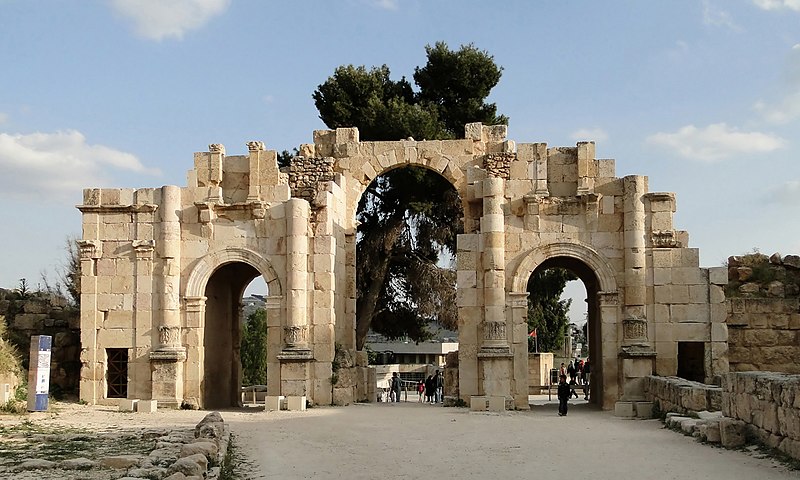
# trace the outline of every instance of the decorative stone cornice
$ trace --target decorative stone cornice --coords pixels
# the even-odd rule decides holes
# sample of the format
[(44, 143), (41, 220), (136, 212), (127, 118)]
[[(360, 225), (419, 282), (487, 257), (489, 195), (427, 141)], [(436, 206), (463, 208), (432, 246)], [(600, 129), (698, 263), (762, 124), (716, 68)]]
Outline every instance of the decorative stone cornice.
[(151, 213), (157, 210), (158, 206), (154, 204), (136, 204), (132, 205), (77, 205), (76, 207), (83, 213), (113, 214), (118, 213)]
[(619, 299), (619, 292), (598, 292), (597, 296), (600, 306), (616, 306), (620, 304)]
[(208, 148), (210, 153), (213, 153), (225, 155), (225, 148), (223, 144), (215, 143), (213, 144), (209, 144)]
[(223, 216), (227, 213), (232, 212), (248, 212), (252, 218), (258, 219), (262, 219), (266, 217), (267, 206), (265, 202), (258, 200), (252, 200), (252, 201), (232, 203), (233, 204), (226, 204), (214, 202), (195, 202), (194, 204), (199, 213), (199, 221), (202, 223), (208, 223), (218, 217)]
[(185, 349), (180, 347), (166, 349), (162, 348), (150, 352), (149, 358), (151, 362), (181, 362), (185, 361), (187, 357)]
[(660, 248), (679, 248), (683, 245), (678, 240), (676, 234), (674, 230), (664, 230), (662, 231), (653, 231), (651, 237), (651, 242), (653, 247)]
[(98, 240), (80, 240), (76, 242), (78, 246), (80, 257), (82, 259), (94, 259), (102, 257), (102, 242)]
[(264, 151), (265, 149), (265, 145), (263, 142), (259, 141), (251, 141), (246, 144), (248, 148), (249, 152), (255, 152)]
[(152, 259), (155, 247), (155, 240), (150, 239), (148, 240), (132, 240), (132, 246), (136, 254), (137, 259)]

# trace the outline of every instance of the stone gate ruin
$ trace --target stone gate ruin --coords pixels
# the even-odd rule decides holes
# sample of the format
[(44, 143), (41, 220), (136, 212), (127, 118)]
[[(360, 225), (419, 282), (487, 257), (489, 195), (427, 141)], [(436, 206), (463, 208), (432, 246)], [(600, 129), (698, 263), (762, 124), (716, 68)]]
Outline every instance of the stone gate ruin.
[[(189, 400), (209, 409), (239, 404), (239, 310), (243, 291), (252, 279), (261, 275), (268, 284), (268, 389), (273, 395), (304, 396), (316, 404), (365, 400), (375, 384), (363, 352), (355, 352), (355, 251), (356, 211), (361, 194), (375, 177), (393, 168), (415, 164), (438, 172), (456, 188), (464, 206), (464, 232), (457, 241), (459, 337), (458, 396), (468, 402), (472, 396), (504, 396), (509, 405), (528, 409), (527, 282), (536, 270), (564, 266), (579, 276), (588, 290), (589, 346), (593, 369), (592, 401), (607, 409), (620, 400), (641, 397), (643, 378), (651, 374), (672, 375), (688, 368), (707, 380), (728, 371), (723, 285), (728, 281), (725, 268), (700, 269), (698, 250), (688, 247), (688, 234), (674, 229), (675, 194), (648, 192), (646, 176), (615, 177), (614, 160), (595, 159), (595, 143), (581, 142), (575, 147), (548, 148), (544, 143), (517, 143), (506, 139), (506, 126), (466, 125), (464, 140), (360, 142), (357, 128), (314, 131), (314, 144), (302, 145), (290, 168), (279, 171), (275, 151), (266, 150), (262, 142), (248, 142), (248, 155), (227, 156), (223, 145), (211, 144), (208, 152), (196, 153), (186, 187), (169, 186), (153, 189), (86, 189), (80, 210), (83, 216), (81, 328), (82, 354), (81, 399), (93, 404), (111, 401), (108, 390), (115, 381), (128, 398), (154, 399), (173, 406)], [(338, 344), (352, 362), (334, 362)], [(109, 375), (125, 367), (125, 377)]]

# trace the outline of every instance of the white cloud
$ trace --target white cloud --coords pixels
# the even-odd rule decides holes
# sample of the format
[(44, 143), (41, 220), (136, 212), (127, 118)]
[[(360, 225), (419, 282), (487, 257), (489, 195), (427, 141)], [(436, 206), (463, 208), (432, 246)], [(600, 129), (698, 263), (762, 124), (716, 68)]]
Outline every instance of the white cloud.
[(719, 27), (726, 27), (738, 32), (742, 29), (738, 25), (737, 26), (728, 12), (715, 7), (711, 4), (709, 0), (705, 0), (703, 3), (703, 22), (705, 25)]
[(800, 118), (800, 44), (796, 44), (792, 48), (787, 59), (785, 70), (786, 88), (783, 92), (783, 96), (777, 101), (771, 104), (764, 101), (755, 102), (754, 109), (764, 117), (768, 122), (779, 124), (784, 124), (792, 121), (797, 118)]
[(765, 10), (776, 10), (787, 9), (796, 11), (800, 12), (800, 0), (753, 0), (753, 3), (758, 7)]
[(741, 132), (725, 123), (711, 124), (704, 128), (698, 128), (693, 125), (688, 125), (680, 128), (677, 132), (671, 133), (660, 132), (648, 137), (647, 141), (652, 144), (666, 147), (675, 151), (680, 155), (687, 158), (704, 161), (716, 161), (742, 154), (767, 153), (783, 147), (786, 142), (781, 138), (773, 134), (757, 132)]
[(69, 130), (52, 133), (35, 133), (27, 135), (0, 133), (0, 168), (4, 173), (0, 177), (0, 190), (13, 196), (46, 198), (51, 197), (67, 198), (79, 195), (83, 188), (108, 185), (111, 174), (118, 170), (137, 173), (155, 175), (159, 174), (158, 170), (145, 167), (136, 156), (101, 145), (91, 145), (87, 143), (84, 135), (77, 131)]
[(229, 7), (231, 0), (110, 0), (111, 7), (119, 14), (133, 21), (137, 34), (148, 39), (159, 40), (171, 37), (181, 40), (186, 32), (203, 27), (213, 17), (221, 14)]
[(572, 139), (578, 141), (604, 141), (608, 139), (608, 134), (603, 129), (599, 128), (582, 128), (572, 133), (571, 136)]
[(771, 189), (767, 194), (767, 199), (769, 202), (792, 206), (800, 206), (800, 180), (793, 181), (788, 181), (778, 186)]

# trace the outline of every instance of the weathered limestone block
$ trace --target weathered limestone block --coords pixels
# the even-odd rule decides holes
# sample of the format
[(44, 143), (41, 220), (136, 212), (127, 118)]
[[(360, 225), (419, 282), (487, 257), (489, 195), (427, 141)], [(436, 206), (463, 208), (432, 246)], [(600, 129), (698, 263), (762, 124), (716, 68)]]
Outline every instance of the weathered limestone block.
[(720, 440), (723, 447), (730, 448), (737, 448), (743, 446), (745, 443), (746, 438), (745, 433), (745, 422), (725, 417), (719, 422), (720, 432)]

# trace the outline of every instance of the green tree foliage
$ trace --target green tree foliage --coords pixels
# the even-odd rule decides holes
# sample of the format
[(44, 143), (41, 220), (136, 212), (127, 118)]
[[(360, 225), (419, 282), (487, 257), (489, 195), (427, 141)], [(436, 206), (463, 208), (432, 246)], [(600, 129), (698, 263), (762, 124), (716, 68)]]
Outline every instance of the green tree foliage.
[(444, 178), (419, 167), (406, 167), (388, 172), (375, 180), (362, 197), (359, 208), (359, 239), (357, 245), (357, 321), (356, 334), (359, 350), (370, 328), (390, 338), (407, 336), (418, 342), (431, 337), (427, 326), (434, 321), (447, 328), (455, 329), (457, 325), (457, 313), (455, 303), (455, 272), (438, 264), (442, 252), (451, 257), (455, 254), (456, 236), (463, 231), (461, 202), (457, 192)]
[(508, 117), (497, 114), (496, 104), (485, 102), (492, 89), (499, 82), (503, 69), (495, 65), (491, 56), (471, 45), (462, 46), (458, 51), (450, 51), (445, 43), (439, 42), (432, 47), (426, 46), (428, 61), (424, 67), (415, 69), (414, 79), (420, 90), (417, 100), (436, 114), (441, 121), (444, 129), (452, 137), (460, 136), (466, 123), (478, 121), (491, 125), (508, 124)]
[[(443, 268), (438, 264), (441, 253), (454, 254), (456, 235), (463, 231), (461, 203), (455, 190), (436, 173), (420, 168), (405, 168), (391, 171), (378, 177), (362, 198), (360, 205), (357, 251), (357, 311), (356, 346), (360, 351), (370, 328), (391, 338), (407, 336), (414, 340), (424, 340), (430, 336), (427, 326), (434, 321), (448, 328), (456, 328), (455, 275), (451, 268)], [(428, 58), (425, 66), (415, 69), (414, 79), (420, 91), (415, 92), (407, 79), (391, 80), (389, 67), (340, 66), (312, 95), (321, 118), (329, 128), (358, 127), (361, 139), (369, 141), (398, 140), (410, 137), (430, 140), (463, 137), (465, 123), (482, 122), (487, 124), (508, 123), (506, 116), (497, 116), (495, 104), (485, 104), (485, 99), (500, 79), (501, 71), (489, 54), (469, 45), (452, 52), (444, 42), (426, 48)]]
[[(552, 352), (561, 348), (568, 330), (569, 320), (568, 313), (571, 303), (571, 299), (559, 300), (567, 283), (578, 278), (568, 270), (560, 268), (551, 268), (534, 273), (530, 278), (527, 289), (529, 293), (528, 304), (528, 331), (537, 330), (538, 348), (540, 352)], [(534, 342), (529, 337), (529, 351), (534, 351)]]
[(267, 350), (267, 341), (266, 310), (261, 307), (248, 316), (242, 327), (241, 342), (242, 385), (261, 385), (266, 384)]

